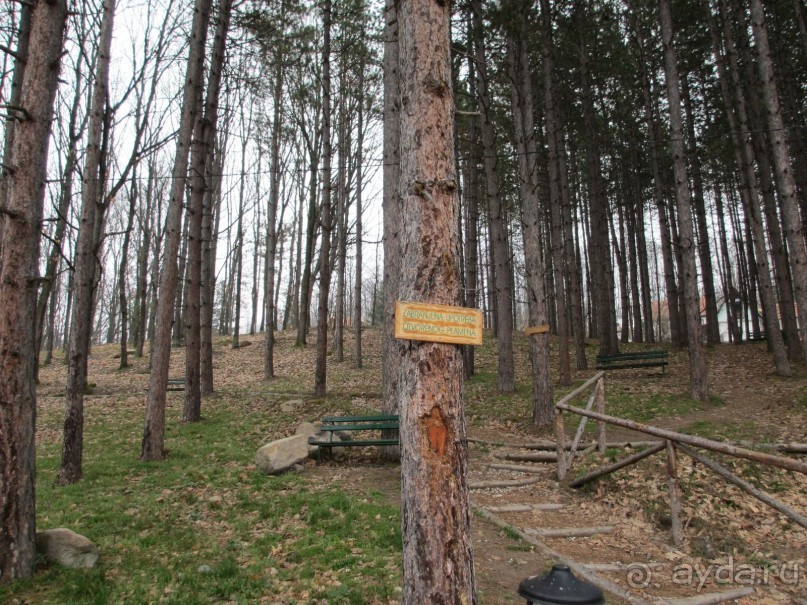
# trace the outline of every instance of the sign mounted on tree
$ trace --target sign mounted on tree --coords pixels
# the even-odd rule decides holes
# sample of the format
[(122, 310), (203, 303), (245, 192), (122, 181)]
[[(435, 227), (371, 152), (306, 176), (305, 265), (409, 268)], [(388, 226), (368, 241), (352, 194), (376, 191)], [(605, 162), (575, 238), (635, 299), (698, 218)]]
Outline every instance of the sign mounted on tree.
[(433, 342), (472, 345), (481, 345), (483, 337), (483, 326), (482, 313), (478, 309), (422, 303), (397, 301), (395, 317), (395, 338)]

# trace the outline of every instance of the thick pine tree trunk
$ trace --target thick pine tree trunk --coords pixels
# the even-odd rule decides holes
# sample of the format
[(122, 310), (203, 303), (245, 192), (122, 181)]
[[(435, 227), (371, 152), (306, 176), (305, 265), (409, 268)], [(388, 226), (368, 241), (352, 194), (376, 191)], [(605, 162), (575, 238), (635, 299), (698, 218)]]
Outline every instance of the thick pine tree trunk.
[[(402, 352), (400, 343), (394, 338), (395, 303), (399, 298), (398, 286), (401, 260), (400, 243), (402, 227), (401, 206), (399, 199), (400, 155), (400, 92), (398, 7), (396, 0), (386, 0), (384, 12), (385, 21), (383, 86), (384, 90), (383, 191), (383, 242), (384, 250), (383, 273), (383, 288), (382, 383), (382, 412), (386, 414), (398, 414), (397, 384), (398, 380), (398, 360)], [(395, 458), (395, 452), (387, 451), (385, 455)]]
[[(471, 549), (466, 440), (462, 396), (463, 369), (460, 346), (413, 341), (406, 344), (399, 360), (398, 400), (401, 415), (403, 566), (403, 605), (433, 603), (475, 603), (473, 559)], [(458, 271), (457, 188), (453, 147), (454, 102), (451, 85), (450, 40), (450, 4), (424, 0), (403, 0), (399, 4), (401, 87), (401, 167), (399, 197), (407, 228), (402, 231), (401, 252), (400, 295), (407, 300), (454, 305), (459, 304), (461, 278)]]
[(691, 386), (690, 394), (692, 399), (704, 401), (708, 398), (708, 379), (706, 361), (701, 340), (700, 317), (700, 302), (697, 285), (696, 261), (689, 186), (686, 169), (686, 157), (684, 149), (679, 76), (673, 41), (673, 31), (669, 0), (659, 0), (660, 20), (670, 118), (671, 146), (675, 179), (676, 198), (678, 214), (679, 238), (683, 266), (682, 279), (685, 298), (685, 312), (687, 328)]
[(41, 222), (44, 202), (49, 138), (68, 7), (64, 1), (36, 0), (30, 10), (30, 41), (14, 68), (25, 70), (20, 82), (19, 106), (27, 111), (27, 118), (16, 124), (14, 138), (5, 155), (2, 175), (3, 209), (0, 218), (2, 249), (0, 256), (0, 358), (0, 583), (31, 577), (36, 565), (35, 465), (36, 371), (37, 361), (35, 317)]
[(211, 0), (196, 0), (195, 4), (179, 131), (171, 183), (171, 191), (166, 220), (166, 232), (164, 238), (164, 261), (159, 280), (159, 288), (155, 313), (155, 324), (144, 428), (140, 456), (143, 461), (163, 460), (165, 456), (164, 443), (166, 394), (171, 346), (171, 326), (177, 281), (177, 259), (181, 237), (182, 207), (184, 200), (190, 146), (196, 117), (201, 110), (202, 100), (204, 52), (210, 14)]

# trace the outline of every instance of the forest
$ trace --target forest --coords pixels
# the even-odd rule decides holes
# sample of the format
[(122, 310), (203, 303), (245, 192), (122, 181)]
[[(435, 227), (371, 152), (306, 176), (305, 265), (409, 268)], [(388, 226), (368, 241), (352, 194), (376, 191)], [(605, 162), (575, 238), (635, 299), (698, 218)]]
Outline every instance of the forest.
[[(516, 390), (513, 331), (547, 325), (530, 340), (534, 426), (550, 427), (554, 413), (547, 338), (557, 338), (558, 386), (570, 386), (573, 368), (586, 369), (585, 343), (594, 338), (602, 355), (616, 354), (623, 343), (666, 343), (687, 350), (692, 400), (708, 400), (710, 378), (703, 347), (765, 339), (772, 373), (789, 377), (807, 357), (807, 183), (807, 30), (803, 0), (675, 0), (516, 0), (439, 3), (445, 21), (447, 82), (417, 70), (432, 57), (412, 39), (421, 26), (409, 2), (210, 0), (143, 0), (17, 0), (5, 4), (0, 15), (0, 84), (4, 137), (0, 198), (0, 467), (3, 539), (0, 549), (0, 581), (30, 575), (34, 463), (37, 369), (65, 351), (65, 409), (59, 485), (81, 481), (87, 362), (93, 345), (117, 344), (121, 370), (134, 358), (151, 357), (140, 456), (145, 462), (164, 459), (166, 390), (172, 349), (185, 348), (184, 422), (198, 422), (204, 397), (215, 392), (213, 338), (225, 336), (236, 350), (243, 335), (265, 332), (263, 376), (275, 379), (275, 332), (292, 332), (297, 347), (317, 347), (310, 387), (316, 396), (326, 396), (329, 364), (349, 360), (361, 368), (363, 327), (383, 328), (382, 411), (397, 412), (408, 374), (393, 361), (411, 353), (392, 336), (395, 300), (433, 295), (436, 302), (480, 309), (497, 348), (497, 387), (502, 394)], [(431, 162), (447, 177), (429, 181), (411, 148), (437, 139), (444, 146)], [(474, 349), (466, 346), (447, 366), (474, 375)], [(420, 101), (421, 87), (449, 108), (435, 121)], [(449, 268), (423, 285), (421, 258)], [(414, 195), (437, 207), (449, 195), (445, 213), (406, 201)]]

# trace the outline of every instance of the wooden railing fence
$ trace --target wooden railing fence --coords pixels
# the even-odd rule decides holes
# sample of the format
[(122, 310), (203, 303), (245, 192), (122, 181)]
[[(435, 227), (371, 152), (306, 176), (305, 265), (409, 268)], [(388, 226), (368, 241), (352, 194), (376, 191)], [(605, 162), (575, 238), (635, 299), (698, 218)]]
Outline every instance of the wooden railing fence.
[[(698, 448), (790, 471), (807, 474), (807, 463), (799, 460), (669, 430), (605, 414), (605, 402), (604, 373), (600, 372), (554, 404), (557, 411), (555, 425), (557, 457), (557, 473), (559, 481), (564, 481), (574, 461), (588, 419), (596, 420), (598, 424), (596, 442), (584, 450), (581, 454), (596, 447), (603, 454), (606, 448), (605, 425), (610, 424), (656, 437), (661, 440), (648, 444), (647, 448), (615, 463), (601, 467), (573, 480), (568, 484), (572, 487), (579, 487), (597, 478), (623, 468), (664, 450), (667, 454), (666, 469), (672, 526), (672, 536), (675, 546), (683, 542), (683, 527), (681, 521), (681, 497), (678, 476), (678, 453), (682, 452), (703, 465), (727, 481), (781, 513), (797, 524), (807, 528), (807, 517), (736, 475), (718, 463), (692, 448)], [(563, 412), (571, 413), (582, 417), (568, 453)], [(572, 407), (569, 403), (586, 392), (590, 387), (592, 391), (585, 408)], [(802, 444), (794, 444), (793, 451), (802, 451)]]

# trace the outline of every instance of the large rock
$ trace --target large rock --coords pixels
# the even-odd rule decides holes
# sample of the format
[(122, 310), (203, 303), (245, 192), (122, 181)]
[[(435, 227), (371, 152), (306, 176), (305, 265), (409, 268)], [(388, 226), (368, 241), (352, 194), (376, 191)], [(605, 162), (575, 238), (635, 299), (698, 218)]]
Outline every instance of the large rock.
[(268, 474), (279, 474), (304, 461), (308, 456), (308, 435), (294, 435), (266, 444), (256, 451), (256, 464), (261, 471)]
[(43, 555), (48, 560), (70, 568), (93, 568), (97, 563), (100, 554), (96, 545), (85, 537), (65, 528), (57, 528), (37, 533), (36, 541), (37, 551)]
[(304, 435), (308, 437), (314, 436), (320, 434), (320, 428), (321, 424), (319, 423), (304, 422), (300, 424), (295, 432), (295, 435)]

